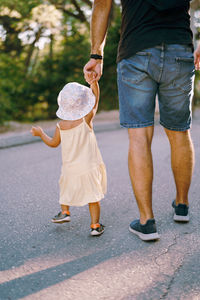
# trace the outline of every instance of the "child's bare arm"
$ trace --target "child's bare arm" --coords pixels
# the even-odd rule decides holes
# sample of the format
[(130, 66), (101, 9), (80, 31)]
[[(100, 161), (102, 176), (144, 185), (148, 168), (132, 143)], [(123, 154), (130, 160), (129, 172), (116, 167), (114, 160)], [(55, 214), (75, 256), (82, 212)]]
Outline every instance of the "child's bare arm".
[(57, 147), (60, 143), (60, 133), (58, 128), (56, 126), (56, 129), (53, 137), (52, 138), (47, 135), (43, 130), (41, 127), (37, 126), (38, 127), (33, 126), (31, 130), (32, 135), (34, 136), (38, 136), (42, 139), (45, 144), (51, 147)]
[(96, 98), (95, 106), (94, 106), (93, 110), (95, 110), (94, 112), (95, 114), (98, 108), (99, 98), (100, 94), (99, 85), (97, 81), (96, 81), (94, 82), (90, 85), (90, 86)]
[(97, 81), (94, 82), (90, 85), (92, 86), (90, 86), (95, 96), (96, 100), (95, 104), (92, 110), (85, 118), (86, 122), (90, 125), (91, 128), (92, 126), (92, 121), (96, 113), (98, 108), (99, 98), (100, 94), (99, 85)]

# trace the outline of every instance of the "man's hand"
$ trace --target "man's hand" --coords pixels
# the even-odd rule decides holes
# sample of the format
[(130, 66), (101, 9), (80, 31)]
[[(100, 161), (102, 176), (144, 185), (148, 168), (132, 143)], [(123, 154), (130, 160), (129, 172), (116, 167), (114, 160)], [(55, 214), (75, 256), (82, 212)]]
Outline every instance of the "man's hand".
[(40, 136), (41, 137), (43, 131), (41, 127), (37, 126), (38, 127), (33, 126), (31, 130), (32, 131), (30, 131), (33, 136)]
[(200, 43), (199, 43), (194, 53), (194, 60), (195, 68), (196, 70), (200, 70)]
[(85, 65), (83, 70), (85, 79), (89, 84), (91, 84), (95, 81), (99, 81), (99, 80), (102, 75), (103, 64), (102, 60), (90, 59), (86, 65)]

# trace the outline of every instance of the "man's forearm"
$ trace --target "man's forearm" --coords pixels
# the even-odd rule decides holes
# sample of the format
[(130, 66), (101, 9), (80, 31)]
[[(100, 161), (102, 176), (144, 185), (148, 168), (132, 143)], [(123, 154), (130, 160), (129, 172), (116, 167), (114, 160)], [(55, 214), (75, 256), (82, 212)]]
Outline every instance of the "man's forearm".
[(105, 42), (106, 35), (108, 24), (110, 12), (111, 10), (112, 0), (95, 0), (93, 5), (93, 9), (91, 23), (91, 53), (96, 54), (103, 55), (103, 51)]
[(162, 11), (175, 8), (186, 5), (192, 0), (144, 0), (146, 1), (153, 5), (154, 7), (160, 11)]

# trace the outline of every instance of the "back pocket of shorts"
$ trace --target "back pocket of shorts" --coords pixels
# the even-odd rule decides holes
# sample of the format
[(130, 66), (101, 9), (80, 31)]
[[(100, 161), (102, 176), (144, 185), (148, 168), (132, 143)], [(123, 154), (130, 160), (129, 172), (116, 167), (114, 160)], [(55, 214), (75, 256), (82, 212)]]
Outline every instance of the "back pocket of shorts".
[(119, 64), (120, 64), (120, 70), (121, 76), (123, 81), (132, 83), (137, 84), (144, 80), (148, 75), (147, 73), (149, 61), (150, 59), (151, 53), (143, 52), (138, 52), (138, 53), (131, 57), (127, 59), (123, 59)]
[(191, 91), (193, 83), (193, 79), (195, 71), (194, 64), (194, 58), (192, 57), (177, 57), (175, 58), (176, 62), (177, 66), (176, 65), (177, 71), (177, 75), (175, 80), (174, 81), (174, 86), (178, 88), (182, 91), (187, 93)]

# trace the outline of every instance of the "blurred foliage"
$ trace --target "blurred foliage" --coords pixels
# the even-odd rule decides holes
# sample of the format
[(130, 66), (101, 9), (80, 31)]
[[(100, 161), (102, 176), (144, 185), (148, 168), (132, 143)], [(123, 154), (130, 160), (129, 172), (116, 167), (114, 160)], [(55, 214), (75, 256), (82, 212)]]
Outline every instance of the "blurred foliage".
[[(90, 51), (89, 28), (89, 23), (91, 12), (92, 0), (51, 0), (47, 1), (37, 0), (1, 0), (0, 5), (0, 115), (0, 124), (7, 120), (30, 121), (41, 119), (55, 118), (55, 113), (57, 109), (57, 97), (59, 90), (68, 82), (75, 81), (86, 85), (83, 75), (83, 67), (88, 60)], [(106, 71), (100, 82), (101, 90), (101, 98), (99, 109), (109, 110), (118, 107), (116, 80), (116, 57), (120, 26), (120, 7), (114, 3), (111, 18), (111, 24), (107, 39), (105, 55), (104, 68)]]
[(83, 67), (86, 62), (88, 58), (88, 54), (90, 50), (89, 44), (84, 35), (81, 35), (76, 29), (72, 28), (72, 33), (67, 39), (62, 42), (62, 50), (57, 52), (53, 57), (48, 55), (44, 56), (42, 60), (37, 65), (33, 73), (29, 77), (29, 81), (33, 83), (29, 85), (29, 103), (34, 103), (35, 99), (37, 99), (37, 103), (44, 103), (48, 104), (45, 109), (48, 117), (55, 118), (55, 113), (57, 109), (57, 97), (58, 93), (63, 86), (68, 82), (72, 81), (76, 81), (83, 84), (86, 84), (83, 75)]
[[(92, 5), (93, 0), (0, 0), (0, 7), (0, 115), (0, 124), (7, 120), (30, 121), (41, 119), (55, 118), (55, 113), (57, 109), (57, 96), (59, 91), (67, 82), (76, 81), (86, 85), (83, 75), (83, 67), (88, 60), (90, 51), (89, 28), (89, 23)], [(118, 43), (120, 35), (120, 25), (121, 19), (119, 1), (116, 0), (113, 5), (105, 50), (104, 63), (104, 73), (100, 81), (101, 95), (99, 109), (108, 110), (118, 108), (116, 71), (116, 58)], [(199, 74), (197, 74), (195, 89), (195, 103), (198, 103), (200, 97)], [(198, 12), (200, 5), (200, 1), (196, 0), (191, 3)], [(197, 27), (197, 35), (199, 30)]]

